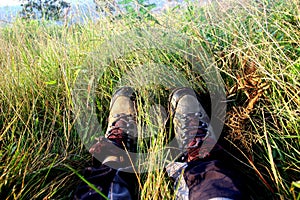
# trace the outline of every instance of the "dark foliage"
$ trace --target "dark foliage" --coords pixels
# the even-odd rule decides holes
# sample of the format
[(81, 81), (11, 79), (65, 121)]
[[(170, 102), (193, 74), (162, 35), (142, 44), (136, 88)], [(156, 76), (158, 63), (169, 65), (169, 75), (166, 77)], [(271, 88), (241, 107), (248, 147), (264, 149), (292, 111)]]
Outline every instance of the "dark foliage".
[(20, 5), (22, 6), (22, 10), (20, 13), (23, 19), (37, 19), (50, 20), (54, 20), (56, 21), (61, 19), (65, 17), (67, 11), (70, 7), (70, 4), (62, 0), (26, 0)]

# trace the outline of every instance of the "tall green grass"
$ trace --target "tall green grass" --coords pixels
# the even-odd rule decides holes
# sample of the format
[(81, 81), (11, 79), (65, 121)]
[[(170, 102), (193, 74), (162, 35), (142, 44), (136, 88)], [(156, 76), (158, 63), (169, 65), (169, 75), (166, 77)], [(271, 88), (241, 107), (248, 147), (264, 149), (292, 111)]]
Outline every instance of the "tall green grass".
[[(92, 22), (86, 19), (86, 23), (62, 26), (34, 21), (26, 22), (19, 19), (7, 27), (1, 27), (0, 34), (1, 45), (0, 50), (0, 155), (1, 161), (0, 172), (0, 199), (71, 199), (80, 179), (69, 167), (79, 172), (87, 166), (91, 165), (91, 158), (79, 136), (76, 127), (77, 114), (74, 108), (72, 93), (79, 75), (88, 67), (95, 67), (103, 55), (99, 54), (101, 46), (105, 41), (134, 29), (147, 30), (151, 27), (163, 30), (173, 30), (188, 36), (205, 47), (206, 56), (213, 58), (211, 65), (218, 67), (225, 83), (228, 100), (227, 118), (224, 129), (224, 143), (227, 150), (233, 154), (232, 160), (246, 175), (249, 182), (249, 196), (253, 199), (299, 199), (300, 145), (300, 100), (299, 96), (300, 86), (300, 23), (299, 2), (291, 0), (283, 1), (268, 1), (218, 2), (202, 7), (191, 4), (185, 8), (177, 8), (155, 16), (159, 23), (148, 19), (133, 19), (129, 17), (121, 19), (104, 19), (98, 22)], [(166, 74), (166, 81), (168, 85), (188, 84), (203, 94), (206, 90), (200, 76), (190, 70), (189, 64), (173, 52), (168, 50), (149, 49), (142, 51), (136, 51), (117, 59), (104, 69), (98, 87), (99, 92), (97, 106), (99, 123), (105, 128), (110, 98), (114, 88), (123, 84), (134, 86), (138, 89), (141, 96), (139, 100), (139, 117), (144, 123), (139, 126), (147, 125), (153, 141), (150, 146), (150, 152), (154, 152), (164, 144), (170, 130), (154, 127), (152, 123), (149, 106), (141, 106), (157, 103), (167, 106), (168, 88), (158, 84), (148, 71)], [(149, 158), (153, 164), (148, 167), (152, 169), (146, 177), (140, 177), (142, 182), (141, 199), (173, 199), (172, 183), (164, 177), (163, 170), (157, 167), (165, 164), (158, 161), (161, 155), (152, 153)], [(139, 67), (146, 63), (150, 64), (144, 69)], [(151, 63), (156, 63), (155, 67), (151, 68)], [(193, 80), (186, 84), (185, 79)], [(96, 132), (97, 136), (104, 133)], [(131, 74), (124, 78), (124, 74)], [(160, 65), (165, 67), (156, 68)]]

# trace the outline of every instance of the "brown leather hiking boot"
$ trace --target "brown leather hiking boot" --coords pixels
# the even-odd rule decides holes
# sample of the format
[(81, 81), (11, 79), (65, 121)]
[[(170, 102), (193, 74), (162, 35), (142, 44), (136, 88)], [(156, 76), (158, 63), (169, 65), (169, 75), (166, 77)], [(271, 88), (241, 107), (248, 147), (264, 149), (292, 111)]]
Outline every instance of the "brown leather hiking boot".
[(174, 89), (169, 98), (171, 116), (173, 119), (174, 130), (175, 134), (179, 147), (183, 153), (185, 160), (183, 161), (193, 161), (205, 157), (210, 153), (205, 151), (205, 149), (201, 148), (203, 141), (210, 138), (208, 137), (211, 133), (208, 128), (209, 124), (209, 118), (204, 109), (198, 100), (194, 90), (190, 88), (183, 87)]
[(135, 99), (135, 95), (133, 89), (129, 87), (123, 87), (116, 91), (112, 98), (110, 106), (110, 112), (108, 120), (108, 127), (106, 132), (105, 137), (114, 143), (121, 148), (124, 149), (124, 147), (129, 151), (134, 152), (136, 151), (137, 137), (138, 134), (137, 129), (136, 114), (136, 110), (134, 101)]
[[(136, 152), (137, 148), (137, 136), (138, 134), (137, 129), (135, 101), (135, 94), (133, 89), (129, 87), (122, 87), (114, 93), (111, 100), (110, 107), (110, 111), (108, 119), (108, 125), (106, 133), (104, 138), (100, 137), (97, 143), (92, 146), (89, 151), (94, 157), (98, 158), (104, 162), (109, 161), (116, 161), (120, 162), (127, 156), (125, 151), (132, 152)], [(115, 148), (110, 145), (116, 146), (120, 148)]]

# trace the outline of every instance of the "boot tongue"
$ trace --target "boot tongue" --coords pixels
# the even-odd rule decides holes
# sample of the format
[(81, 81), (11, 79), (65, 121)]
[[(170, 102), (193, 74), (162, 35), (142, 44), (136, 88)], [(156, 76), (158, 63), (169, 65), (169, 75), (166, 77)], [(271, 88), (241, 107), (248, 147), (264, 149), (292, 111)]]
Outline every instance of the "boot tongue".
[(121, 128), (119, 127), (126, 127), (127, 125), (127, 123), (125, 121), (119, 120), (113, 124), (114, 128), (110, 131), (110, 136), (109, 134), (108, 139), (118, 144), (119, 147), (123, 147), (122, 140), (123, 142), (123, 136), (124, 130)]
[(204, 139), (206, 135), (205, 133), (206, 132), (200, 129), (196, 130), (194, 130), (190, 131), (189, 136), (190, 134), (190, 141), (188, 145), (188, 149), (190, 147), (192, 147), (197, 144), (198, 141), (198, 143), (198, 145), (196, 146), (200, 147), (202, 143), (203, 142), (199, 142), (200, 141)]

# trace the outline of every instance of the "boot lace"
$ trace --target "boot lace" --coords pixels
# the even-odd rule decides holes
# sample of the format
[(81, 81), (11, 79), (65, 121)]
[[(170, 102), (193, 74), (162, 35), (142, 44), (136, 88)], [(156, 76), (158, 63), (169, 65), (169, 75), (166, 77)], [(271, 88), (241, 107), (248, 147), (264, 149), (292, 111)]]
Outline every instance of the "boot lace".
[(134, 116), (130, 114), (125, 114), (121, 113), (123, 114), (117, 114), (113, 116), (114, 120), (109, 127), (108, 126), (109, 130), (105, 135), (105, 137), (110, 140), (118, 146), (123, 149), (124, 148), (123, 144), (124, 142), (125, 147), (130, 151), (134, 151), (135, 149), (136, 140), (137, 136), (137, 129), (136, 125), (135, 116)]
[(200, 112), (194, 112), (192, 113), (188, 113), (180, 115), (178, 117), (181, 127), (180, 127), (182, 131), (181, 130), (180, 138), (183, 144), (183, 148), (192, 149), (200, 147), (204, 140), (208, 137), (209, 133), (208, 129), (208, 125), (207, 123), (202, 121), (204, 115)]

